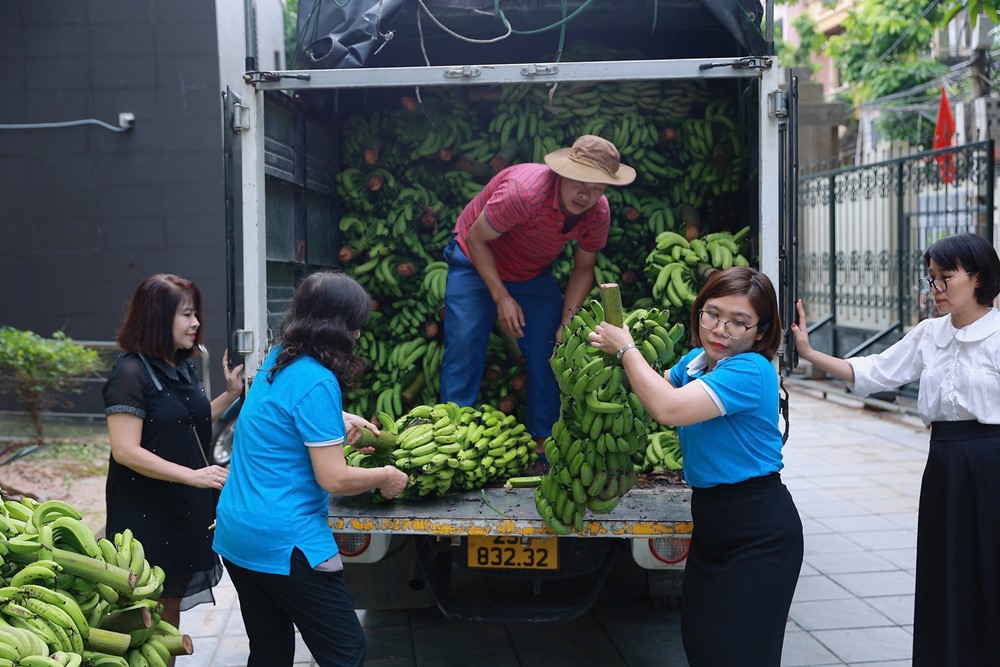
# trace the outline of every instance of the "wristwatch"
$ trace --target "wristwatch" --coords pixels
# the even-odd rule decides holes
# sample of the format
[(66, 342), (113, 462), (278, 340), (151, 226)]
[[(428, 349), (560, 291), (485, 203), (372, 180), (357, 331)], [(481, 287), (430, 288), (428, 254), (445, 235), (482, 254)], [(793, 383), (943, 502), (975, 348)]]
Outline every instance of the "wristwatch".
[(630, 349), (636, 349), (637, 347), (634, 342), (626, 345), (619, 349), (617, 353), (617, 357), (620, 362), (621, 360), (625, 352), (626, 352)]

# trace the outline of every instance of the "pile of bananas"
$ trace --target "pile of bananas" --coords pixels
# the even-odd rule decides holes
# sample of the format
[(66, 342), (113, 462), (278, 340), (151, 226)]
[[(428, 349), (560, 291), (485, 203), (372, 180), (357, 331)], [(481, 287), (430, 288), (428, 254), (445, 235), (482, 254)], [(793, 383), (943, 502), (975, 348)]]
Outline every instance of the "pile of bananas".
[[(646, 439), (651, 426), (649, 416), (636, 397), (625, 387), (623, 367), (617, 360), (590, 345), (589, 334), (604, 318), (603, 306), (594, 299), (588, 309), (581, 309), (563, 330), (563, 343), (557, 346), (550, 362), (562, 392), (560, 416), (545, 443), (545, 454), (550, 466), (535, 492), (536, 509), (547, 526), (558, 535), (582, 531), (586, 509), (596, 513), (609, 513), (616, 507), (620, 499), (635, 483), (633, 456), (647, 449)], [(675, 346), (684, 336), (684, 326), (678, 323), (667, 329), (669, 312), (664, 310), (636, 309), (624, 318), (640, 352), (654, 369), (661, 370), (670, 366), (676, 358)]]
[(676, 431), (670, 429), (666, 429), (648, 434), (646, 450), (633, 458), (636, 473), (642, 473), (666, 471), (680, 471), (683, 466), (683, 459), (678, 438)]
[(709, 101), (701, 118), (688, 118), (680, 123), (676, 131), (676, 140), (680, 144), (686, 165), (682, 179), (675, 180), (671, 186), (671, 200), (677, 205), (687, 204), (701, 209), (707, 197), (738, 191), (745, 179), (748, 157), (744, 140), (734, 121), (735, 114), (731, 100), (720, 100)]
[(502, 481), (519, 473), (535, 460), (533, 440), (516, 418), (488, 405), (460, 408), (452, 402), (432, 405), (418, 405), (394, 421), (388, 413), (378, 414), (382, 429), (392, 437), (393, 448), (380, 456), (378, 451), (367, 455), (348, 447), (346, 451), (348, 465), (360, 467), (377, 467), (390, 464), (409, 474), (408, 486), (397, 498), (440, 496), (452, 491), (480, 489), (491, 482)]
[(666, 231), (656, 236), (656, 245), (646, 258), (646, 276), (652, 282), (651, 295), (666, 306), (689, 312), (696, 299), (699, 286), (713, 270), (730, 268), (734, 266), (748, 266), (749, 262), (740, 252), (740, 245), (750, 232), (748, 226), (734, 234), (726, 232), (709, 233), (702, 238), (687, 239), (676, 232)]
[(97, 537), (81, 521), (81, 515), (74, 507), (61, 500), (36, 501), (26, 497), (20, 501), (7, 499), (0, 506), (0, 667), (77, 667), (81, 665), (129, 667), (164, 667), (174, 655), (191, 654), (191, 639), (159, 617), (163, 607), (156, 601), (163, 589), (164, 571), (146, 560), (142, 544), (127, 529), (110, 540)]
[[(744, 133), (732, 88), (700, 80), (528, 83), (500, 86), (436, 87), (399, 91), (399, 105), (367, 108), (345, 118), (337, 194), (341, 205), (341, 265), (367, 288), (383, 317), (372, 319), (368, 327), (377, 343), (362, 346), (372, 365), (364, 386), (346, 397), (346, 409), (365, 415), (436, 402), (441, 355), (442, 309), (446, 271), (441, 253), (463, 208), (499, 170), (518, 162), (542, 162), (545, 154), (568, 145), (581, 134), (598, 134), (616, 143), (624, 161), (639, 173), (631, 186), (606, 190), (613, 217), (608, 242), (598, 263), (597, 280), (621, 284), (624, 297), (635, 307), (667, 306), (679, 323), (687, 320), (680, 282), (695, 289), (700, 281), (686, 269), (679, 283), (672, 276), (653, 291), (659, 273), (636, 261), (650, 253), (653, 237), (668, 231), (689, 235), (686, 225), (693, 225), (697, 236), (725, 228), (736, 228), (743, 222), (730, 218), (749, 176)], [(499, 370), (482, 387), (478, 402), (513, 409), (523, 419), (524, 390), (520, 388), (518, 358), (496, 331), (488, 344), (487, 368)], [(626, 50), (611, 50), (581, 41), (566, 46), (564, 60), (621, 60), (638, 57)], [(435, 342), (412, 367), (398, 368), (388, 359), (409, 359), (412, 355), (392, 352), (395, 346), (426, 336)], [(553, 276), (565, 283), (573, 266), (573, 247), (568, 247), (553, 263)], [(437, 323), (434, 336), (427, 334), (425, 314)], [(420, 321), (404, 314), (419, 311)]]

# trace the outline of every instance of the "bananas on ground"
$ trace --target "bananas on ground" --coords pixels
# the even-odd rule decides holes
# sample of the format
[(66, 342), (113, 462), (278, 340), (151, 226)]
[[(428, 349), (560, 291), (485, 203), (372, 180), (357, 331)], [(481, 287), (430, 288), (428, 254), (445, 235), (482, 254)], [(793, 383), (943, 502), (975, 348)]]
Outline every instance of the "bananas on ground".
[(189, 653), (190, 640), (160, 619), (161, 606), (156, 599), (162, 594), (165, 572), (146, 560), (143, 546), (128, 529), (109, 539), (98, 539), (81, 521), (81, 515), (72, 505), (60, 500), (36, 501), (26, 497), (19, 501), (8, 498), (0, 507), (0, 666), (45, 667), (77, 667), (84, 665), (129, 667), (134, 664), (165, 667), (172, 656)]

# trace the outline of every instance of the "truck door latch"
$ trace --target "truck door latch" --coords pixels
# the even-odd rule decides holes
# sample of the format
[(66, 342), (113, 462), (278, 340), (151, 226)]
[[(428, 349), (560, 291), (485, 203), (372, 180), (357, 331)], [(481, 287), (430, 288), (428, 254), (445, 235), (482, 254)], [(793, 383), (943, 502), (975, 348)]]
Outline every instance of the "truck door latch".
[(699, 70), (705, 70), (722, 67), (730, 67), (737, 70), (742, 69), (757, 69), (761, 70), (768, 69), (772, 66), (772, 58), (759, 56), (751, 56), (723, 62), (704, 63), (699, 66)]
[(249, 71), (244, 73), (244, 80), (249, 84), (253, 85), (264, 82), (274, 82), (283, 79), (295, 79), (307, 81), (311, 79), (311, 75), (306, 73), (290, 72), (256, 71)]
[(528, 65), (521, 68), (520, 73), (524, 76), (548, 76), (557, 74), (560, 68), (556, 65)]
[(471, 78), (480, 76), (482, 71), (479, 66), (464, 65), (460, 67), (446, 68), (443, 72), (443, 76), (447, 78)]

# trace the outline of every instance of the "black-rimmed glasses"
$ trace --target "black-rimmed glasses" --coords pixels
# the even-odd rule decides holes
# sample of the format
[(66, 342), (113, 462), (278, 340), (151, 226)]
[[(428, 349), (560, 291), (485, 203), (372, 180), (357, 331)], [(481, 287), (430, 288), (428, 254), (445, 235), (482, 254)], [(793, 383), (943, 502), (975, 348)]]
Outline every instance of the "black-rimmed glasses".
[[(749, 330), (758, 325), (746, 325), (741, 322), (730, 320), (721, 320), (725, 336), (732, 339), (740, 339), (744, 337)], [(708, 330), (713, 330), (718, 326), (720, 319), (719, 315), (709, 311), (699, 310), (699, 322), (701, 327)]]
[(948, 288), (948, 281), (958, 277), (975, 275), (971, 272), (967, 272), (944, 278), (925, 277), (925, 281), (930, 289), (937, 292), (946, 292)]

